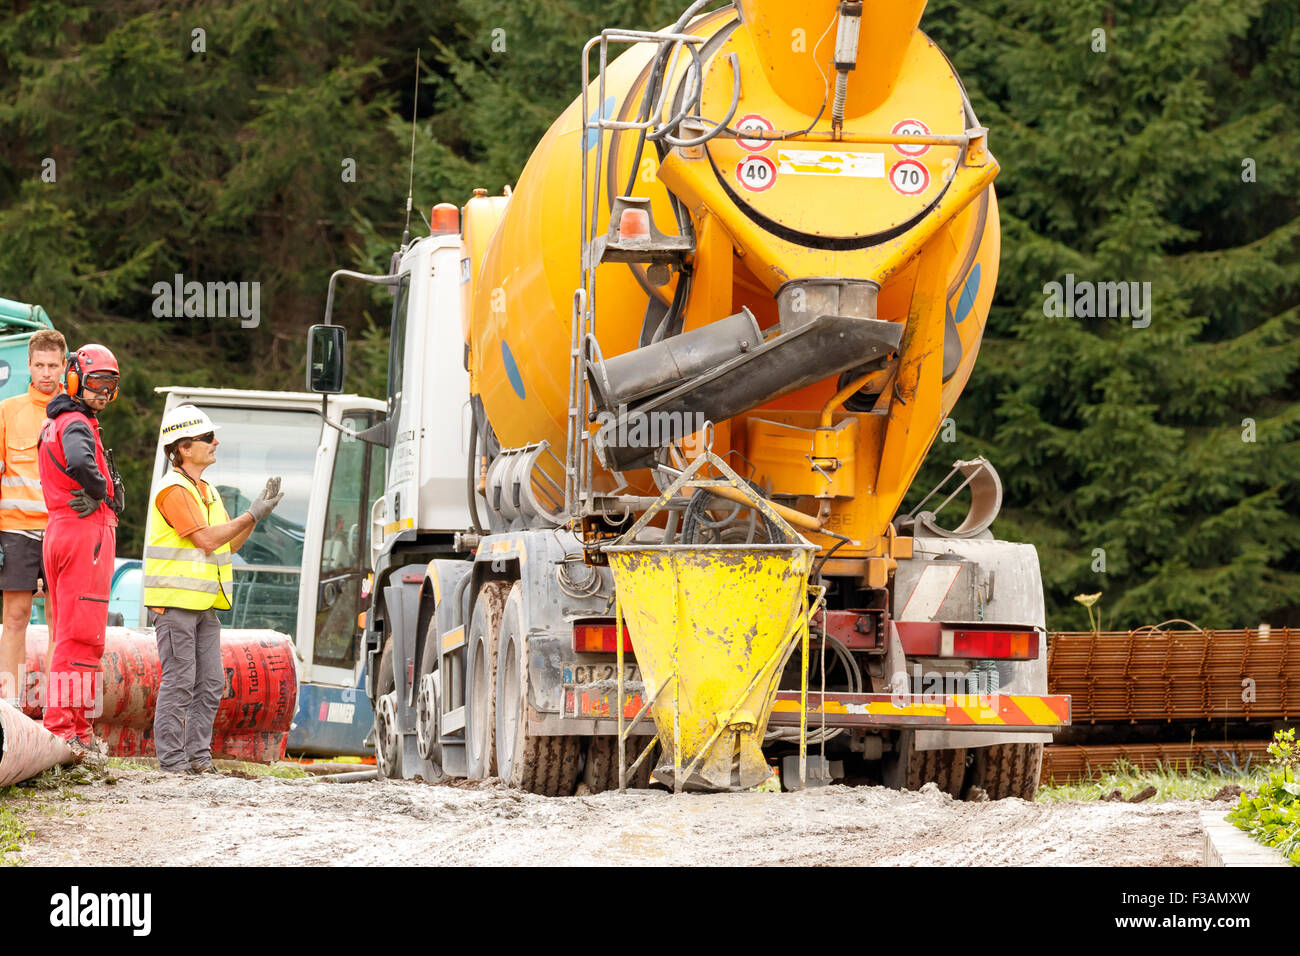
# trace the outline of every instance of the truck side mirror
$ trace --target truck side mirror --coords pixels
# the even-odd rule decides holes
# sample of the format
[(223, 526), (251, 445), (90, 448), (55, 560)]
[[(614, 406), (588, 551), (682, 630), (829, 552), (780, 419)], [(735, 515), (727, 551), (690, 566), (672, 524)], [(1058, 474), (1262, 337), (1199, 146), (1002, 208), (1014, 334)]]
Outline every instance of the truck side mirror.
[(346, 344), (347, 336), (345, 327), (334, 325), (314, 325), (309, 328), (308, 341), (307, 385), (308, 390), (319, 393), (343, 393)]

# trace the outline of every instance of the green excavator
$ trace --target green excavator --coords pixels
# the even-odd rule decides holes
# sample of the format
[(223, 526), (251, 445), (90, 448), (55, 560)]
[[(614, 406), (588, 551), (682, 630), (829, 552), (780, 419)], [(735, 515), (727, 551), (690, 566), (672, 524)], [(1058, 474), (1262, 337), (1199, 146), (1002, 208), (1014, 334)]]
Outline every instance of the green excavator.
[(54, 328), (50, 319), (43, 307), (0, 298), (0, 400), (23, 393), (29, 381), (27, 370), (27, 347), (30, 339), (38, 330)]

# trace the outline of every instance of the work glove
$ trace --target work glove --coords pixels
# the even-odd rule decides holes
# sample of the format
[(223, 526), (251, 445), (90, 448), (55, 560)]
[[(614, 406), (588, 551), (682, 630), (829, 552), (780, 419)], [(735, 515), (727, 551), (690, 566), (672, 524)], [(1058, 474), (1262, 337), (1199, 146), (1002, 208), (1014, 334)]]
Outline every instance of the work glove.
[(95, 513), (101, 504), (101, 500), (90, 496), (85, 489), (79, 489), (66, 503), (71, 508), (83, 519)]
[(281, 478), (277, 476), (269, 479), (259, 497), (252, 502), (248, 512), (259, 522), (266, 518), (282, 500), (284, 493), (280, 491)]

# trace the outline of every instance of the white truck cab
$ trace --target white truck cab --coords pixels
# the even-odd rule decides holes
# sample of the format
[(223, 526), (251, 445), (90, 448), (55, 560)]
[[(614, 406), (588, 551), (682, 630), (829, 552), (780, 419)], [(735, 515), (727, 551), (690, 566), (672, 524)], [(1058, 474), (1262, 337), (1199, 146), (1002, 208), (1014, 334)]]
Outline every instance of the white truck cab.
[(448, 534), (465, 531), (471, 525), (466, 492), (466, 475), (472, 419), (460, 321), (461, 243), (458, 235), (424, 237), (413, 241), (401, 256), (397, 268), (391, 331), (388, 407), (390, 445), (385, 495), (375, 504), (372, 559), (389, 550), (404, 532)]

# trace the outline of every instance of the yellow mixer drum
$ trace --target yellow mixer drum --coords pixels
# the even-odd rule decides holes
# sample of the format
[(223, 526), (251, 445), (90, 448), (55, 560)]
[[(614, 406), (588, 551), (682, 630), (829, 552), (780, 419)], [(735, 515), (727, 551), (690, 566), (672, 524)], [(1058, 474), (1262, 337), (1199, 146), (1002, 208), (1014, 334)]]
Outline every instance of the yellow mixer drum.
[(671, 787), (682, 773), (682, 789), (745, 789), (764, 781), (769, 775), (761, 749), (782, 666), (801, 632), (809, 572), (815, 547), (807, 543), (756, 545), (625, 545), (606, 548), (620, 603), (649, 698), (656, 698), (653, 714), (665, 757), (653, 776)]

